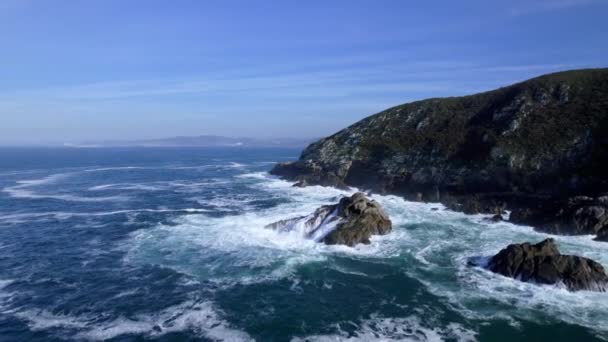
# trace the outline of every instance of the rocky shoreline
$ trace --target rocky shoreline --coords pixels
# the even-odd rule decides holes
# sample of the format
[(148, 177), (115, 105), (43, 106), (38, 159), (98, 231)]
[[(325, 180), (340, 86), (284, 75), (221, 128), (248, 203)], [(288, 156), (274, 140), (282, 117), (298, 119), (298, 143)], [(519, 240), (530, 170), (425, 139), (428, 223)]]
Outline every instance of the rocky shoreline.
[[(462, 97), (424, 100), (394, 107), (364, 119), (341, 131), (308, 146), (297, 161), (277, 164), (269, 173), (294, 182), (294, 186), (322, 185), (341, 188), (356, 187), (365, 191), (398, 195), (413, 201), (440, 202), (450, 209), (468, 214), (484, 213), (493, 215), (490, 221), (497, 222), (506, 219), (516, 224), (529, 225), (542, 232), (566, 235), (595, 235), (597, 241), (608, 241), (608, 114), (608, 69), (589, 69), (550, 74), (489, 92)], [(582, 290), (607, 291), (608, 276), (600, 263), (578, 256), (560, 254), (553, 240), (548, 239), (536, 244), (526, 243), (510, 245), (491, 258), (485, 267), (490, 271), (522, 281), (563, 286), (572, 291)], [(321, 238), (320, 242), (345, 244), (368, 243), (370, 235), (389, 233), (390, 221), (378, 206), (358, 193), (336, 205), (321, 207), (312, 215), (274, 223), (270, 228), (279, 229), (300, 222), (316, 231), (323, 230), (328, 220), (339, 220), (341, 229), (335, 229)], [(362, 213), (366, 211), (352, 208), (373, 207), (372, 220)]]
[(503, 215), (506, 209), (512, 211), (510, 219), (513, 223), (533, 226), (537, 230), (557, 234), (573, 235), (590, 234), (602, 241), (608, 241), (608, 114), (608, 69), (589, 69), (550, 74), (489, 92), (462, 97), (424, 100), (394, 107), (364, 119), (341, 131), (307, 146), (298, 161), (277, 164), (270, 173), (295, 182), (297, 186), (320, 185), (344, 188), (351, 186), (383, 194), (395, 194), (414, 201), (439, 202), (451, 209), (469, 214), (480, 213)]
[[(482, 257), (473, 257), (469, 259), (468, 266), (482, 267), (492, 272), (521, 281), (545, 285), (562, 286), (570, 291), (578, 291), (582, 290), (604, 292), (608, 289), (608, 275), (601, 264), (593, 260), (575, 255), (565, 255), (560, 253), (554, 239), (546, 239), (536, 244), (532, 244), (528, 242), (509, 245), (490, 258)], [(364, 193), (358, 192), (350, 196), (342, 197), (337, 204), (323, 205), (310, 214), (281, 220), (267, 225), (266, 228), (285, 233), (295, 233), (313, 241), (330, 245), (344, 245), (352, 247), (358, 244), (369, 244), (372, 235), (384, 235), (392, 232), (392, 222), (379, 203), (366, 197)], [(495, 214), (488, 222), (497, 222), (503, 219), (500, 214)]]

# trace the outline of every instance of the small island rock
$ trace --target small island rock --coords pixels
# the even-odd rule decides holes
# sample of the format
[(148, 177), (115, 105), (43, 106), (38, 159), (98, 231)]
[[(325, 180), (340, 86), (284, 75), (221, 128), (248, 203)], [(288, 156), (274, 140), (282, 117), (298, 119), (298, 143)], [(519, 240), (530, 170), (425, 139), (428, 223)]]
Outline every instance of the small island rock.
[(392, 223), (388, 216), (383, 210), (379, 203), (373, 200), (369, 200), (364, 193), (358, 192), (349, 197), (344, 197), (336, 204), (323, 206), (319, 208), (312, 214), (279, 221), (265, 226), (269, 228), (284, 231), (300, 230), (306, 238), (332, 245), (339, 244), (353, 246), (359, 243), (369, 244), (371, 235), (383, 235), (389, 233), (392, 229)]
[(536, 244), (525, 243), (519, 244), (511, 244), (490, 259), (488, 269), (499, 274), (526, 282), (533, 282), (541, 284), (563, 284), (569, 291), (586, 290), (605, 292), (608, 287), (608, 277), (602, 265), (590, 259), (573, 255), (561, 255), (553, 239), (546, 239)]

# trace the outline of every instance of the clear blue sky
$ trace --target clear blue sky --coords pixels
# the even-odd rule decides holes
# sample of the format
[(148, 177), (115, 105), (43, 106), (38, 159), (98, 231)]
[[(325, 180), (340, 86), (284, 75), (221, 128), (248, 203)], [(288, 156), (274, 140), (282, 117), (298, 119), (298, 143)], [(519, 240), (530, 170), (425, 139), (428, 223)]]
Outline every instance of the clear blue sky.
[(345, 1), (178, 1), (134, 1), (0, 0), (0, 144), (143, 138), (208, 134), (263, 137), (316, 137), (326, 135), (387, 107), (422, 98), (466, 94), (490, 89), (544, 73), (566, 69), (608, 66), (608, 0), (412, 1), (353, 0)]

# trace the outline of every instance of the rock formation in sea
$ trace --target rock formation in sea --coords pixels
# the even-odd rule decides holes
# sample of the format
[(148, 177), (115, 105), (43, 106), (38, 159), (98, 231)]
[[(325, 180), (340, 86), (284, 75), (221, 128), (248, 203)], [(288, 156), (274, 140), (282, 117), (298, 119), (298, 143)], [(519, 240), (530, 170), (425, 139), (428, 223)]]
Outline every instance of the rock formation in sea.
[(359, 243), (368, 244), (372, 235), (383, 235), (389, 233), (392, 229), (391, 221), (377, 201), (370, 200), (361, 192), (354, 194), (350, 197), (344, 197), (336, 204), (322, 206), (310, 215), (297, 217), (279, 221), (265, 226), (269, 228), (284, 231), (297, 231), (307, 238), (328, 244), (341, 244), (349, 246), (353, 246)]
[(569, 235), (584, 234), (592, 234), (597, 235), (597, 240), (602, 240), (602, 238), (608, 235), (608, 196), (602, 196), (593, 198), (585, 196), (576, 196), (565, 200), (547, 201), (541, 202), (537, 205), (520, 208), (515, 209), (511, 214), (511, 221), (515, 223), (520, 223), (531, 224), (540, 230), (555, 234), (565, 234)]
[(397, 194), (413, 200), (443, 203), (452, 209), (470, 213), (489, 213), (502, 216), (506, 210), (513, 210), (514, 222), (533, 225), (538, 229), (563, 234), (598, 234), (598, 238), (608, 235), (606, 223), (606, 198), (608, 188), (608, 69), (587, 69), (549, 74), (496, 90), (468, 96), (430, 99), (397, 106), (366, 118), (339, 132), (309, 145), (302, 153), (298, 161), (276, 165), (270, 173), (298, 182), (298, 186), (319, 185), (342, 187), (352, 186), (375, 192)]
[(608, 288), (608, 277), (602, 265), (590, 259), (572, 255), (561, 255), (553, 239), (547, 239), (536, 244), (527, 243), (510, 245), (491, 258), (487, 266), (490, 271), (526, 282), (532, 282), (542, 284), (562, 284), (571, 291), (583, 290), (604, 291)]

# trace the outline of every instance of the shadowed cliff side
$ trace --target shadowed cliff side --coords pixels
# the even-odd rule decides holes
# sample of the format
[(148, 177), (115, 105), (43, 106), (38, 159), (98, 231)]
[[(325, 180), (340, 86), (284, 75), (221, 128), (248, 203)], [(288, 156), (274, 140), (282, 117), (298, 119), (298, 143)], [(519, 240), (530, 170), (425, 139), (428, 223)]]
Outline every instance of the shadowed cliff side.
[[(469, 96), (423, 100), (394, 107), (364, 119), (333, 135), (308, 145), (297, 162), (277, 164), (271, 172), (302, 185), (353, 186), (377, 192), (397, 194), (413, 200), (442, 202), (451, 208), (469, 213), (485, 212), (500, 214), (506, 209), (512, 209), (519, 223), (533, 224), (540, 229), (567, 234), (605, 234), (608, 229), (608, 209), (602, 195), (608, 194), (608, 69), (588, 69), (562, 72), (543, 76), (496, 90)], [(570, 228), (568, 222), (574, 222), (569, 216), (578, 212), (592, 212), (583, 219), (590, 224)], [(572, 197), (585, 195), (590, 199), (579, 208), (572, 209)], [(584, 209), (587, 202), (596, 206), (593, 210)]]

